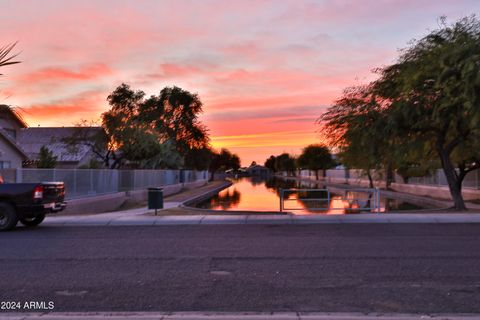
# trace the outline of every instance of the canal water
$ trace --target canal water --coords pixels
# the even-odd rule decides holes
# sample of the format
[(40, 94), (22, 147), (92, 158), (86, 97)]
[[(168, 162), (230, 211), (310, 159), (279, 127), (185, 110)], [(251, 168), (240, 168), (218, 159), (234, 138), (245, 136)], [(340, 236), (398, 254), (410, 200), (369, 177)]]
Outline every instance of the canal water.
[[(343, 190), (322, 185), (315, 182), (301, 182), (293, 180), (286, 180), (274, 177), (269, 178), (251, 177), (243, 177), (238, 179), (231, 179), (233, 184), (216, 195), (198, 204), (196, 207), (216, 210), (249, 211), (279, 211), (280, 205), (280, 189), (328, 189), (329, 191), (319, 191), (299, 192), (291, 191), (285, 193), (284, 211), (299, 215), (312, 214), (344, 214), (349, 213), (372, 212), (373, 202), (372, 194), (365, 192)], [(413, 204), (380, 196), (380, 212), (423, 209)]]

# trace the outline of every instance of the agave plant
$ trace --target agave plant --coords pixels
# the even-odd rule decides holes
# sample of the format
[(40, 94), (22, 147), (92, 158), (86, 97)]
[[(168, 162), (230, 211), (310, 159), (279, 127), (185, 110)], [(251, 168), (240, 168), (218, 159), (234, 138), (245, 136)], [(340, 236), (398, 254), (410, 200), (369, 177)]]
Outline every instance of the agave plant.
[(5, 65), (10, 65), (20, 63), (20, 61), (14, 61), (13, 59), (18, 56), (18, 52), (17, 54), (10, 54), (12, 50), (15, 46), (17, 42), (1, 47), (0, 48), (0, 67), (7, 66)]

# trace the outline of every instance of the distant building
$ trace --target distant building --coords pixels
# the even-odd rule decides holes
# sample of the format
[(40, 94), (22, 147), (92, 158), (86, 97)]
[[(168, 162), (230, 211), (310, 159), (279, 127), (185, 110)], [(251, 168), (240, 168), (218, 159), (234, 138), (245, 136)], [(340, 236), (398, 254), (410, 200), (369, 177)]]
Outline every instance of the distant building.
[(259, 165), (256, 164), (246, 168), (246, 171), (249, 175), (254, 176), (266, 176), (270, 174), (271, 172), (269, 168)]
[(31, 167), (35, 167), (41, 147), (45, 145), (57, 158), (57, 168), (74, 168), (89, 163), (95, 156), (91, 151), (90, 147), (84, 144), (79, 144), (75, 146), (70, 146), (65, 143), (65, 138), (70, 138), (79, 130), (88, 130), (88, 134), (92, 135), (102, 130), (100, 127), (87, 127), (83, 128), (75, 127), (39, 127), (29, 128), (20, 115), (7, 105), (0, 105), (0, 169), (17, 168), (24, 166)]

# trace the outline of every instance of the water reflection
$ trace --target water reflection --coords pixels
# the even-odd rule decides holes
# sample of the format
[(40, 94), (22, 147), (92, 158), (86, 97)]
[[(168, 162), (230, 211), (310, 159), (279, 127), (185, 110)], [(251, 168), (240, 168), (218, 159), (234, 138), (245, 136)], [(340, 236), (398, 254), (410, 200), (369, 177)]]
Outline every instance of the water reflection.
[[(231, 180), (234, 184), (210, 199), (199, 204), (198, 207), (219, 210), (236, 210), (259, 211), (278, 211), (280, 207), (280, 189), (325, 189), (326, 187), (314, 182), (300, 182), (293, 180), (286, 180), (274, 177), (268, 178), (254, 177), (256, 178), (243, 178)], [(329, 188), (330, 194), (326, 191), (312, 191), (294, 190), (284, 191), (284, 210), (298, 215), (313, 214), (341, 214), (352, 213), (371, 212), (371, 207), (373, 203), (372, 194), (348, 191), (336, 188)], [(396, 200), (386, 199), (381, 198), (381, 210), (382, 212), (394, 209), (418, 209), (419, 207), (410, 204), (406, 204)]]
[(216, 195), (210, 199), (210, 202), (211, 206), (216, 208), (217, 209), (227, 210), (240, 203), (241, 197), (241, 193), (234, 189), (227, 188)]

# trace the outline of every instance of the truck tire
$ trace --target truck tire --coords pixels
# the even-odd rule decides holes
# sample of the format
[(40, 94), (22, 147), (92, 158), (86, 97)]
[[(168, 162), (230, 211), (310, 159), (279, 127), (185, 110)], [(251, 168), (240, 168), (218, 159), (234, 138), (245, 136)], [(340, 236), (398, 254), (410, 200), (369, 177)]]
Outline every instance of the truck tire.
[(44, 221), (45, 217), (45, 214), (40, 214), (35, 217), (29, 218), (21, 218), (20, 221), (23, 225), (30, 227), (34, 227), (37, 226)]
[(18, 217), (14, 208), (10, 204), (2, 202), (0, 202), (0, 231), (5, 231), (13, 229), (16, 225), (18, 221)]

